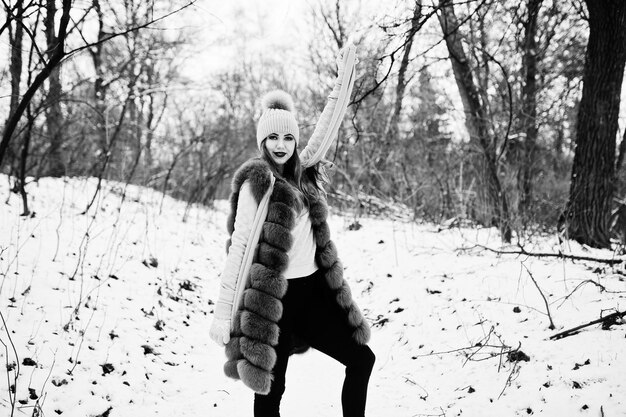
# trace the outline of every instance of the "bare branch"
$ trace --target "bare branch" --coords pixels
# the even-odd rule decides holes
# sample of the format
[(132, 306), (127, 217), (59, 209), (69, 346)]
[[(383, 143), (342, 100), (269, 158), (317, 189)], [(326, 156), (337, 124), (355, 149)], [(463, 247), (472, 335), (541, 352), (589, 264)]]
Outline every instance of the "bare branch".
[(626, 316), (626, 311), (621, 312), (617, 311), (616, 312), (592, 321), (566, 330), (558, 333), (549, 337), (552, 340), (556, 340), (576, 334), (580, 330), (586, 327), (603, 322), (603, 326), (612, 324), (619, 319)]
[(624, 259), (608, 258), (600, 258), (567, 254), (559, 252), (560, 253), (544, 252), (529, 252), (524, 249), (524, 247), (520, 247), (520, 250), (499, 250), (478, 244), (473, 247), (461, 248), (458, 250), (469, 250), (477, 247), (500, 255), (522, 255), (531, 257), (548, 258), (559, 258), (573, 260), (589, 261), (608, 264), (612, 266), (624, 263)]
[(8, 386), (9, 396), (11, 404), (11, 417), (13, 417), (15, 408), (15, 404), (17, 392), (17, 381), (19, 377), (20, 372), (19, 357), (12, 338), (8, 327), (3, 314), (0, 309), (0, 318), (12, 349), (15, 356), (16, 369), (14, 371), (15, 373), (13, 381), (13, 391), (11, 394), (11, 387), (9, 373), (9, 355), (8, 348), (4, 341), (0, 340), (0, 342), (5, 348), (7, 371)]
[(526, 270), (531, 279), (542, 297), (544, 301), (547, 313), (550, 323), (549, 329), (553, 330), (554, 329), (556, 328), (553, 321), (550, 310), (548, 301), (547, 300), (543, 292), (539, 286), (533, 275), (526, 265), (522, 262), (522, 265)]
[(197, 0), (190, 0), (188, 3), (171, 12), (168, 13), (155, 19), (133, 27), (127, 29), (121, 32), (113, 33), (95, 42), (89, 43), (77, 48), (67, 52), (63, 62), (70, 58), (73, 55), (84, 50), (103, 43), (115, 38), (146, 28), (177, 13), (193, 5)]

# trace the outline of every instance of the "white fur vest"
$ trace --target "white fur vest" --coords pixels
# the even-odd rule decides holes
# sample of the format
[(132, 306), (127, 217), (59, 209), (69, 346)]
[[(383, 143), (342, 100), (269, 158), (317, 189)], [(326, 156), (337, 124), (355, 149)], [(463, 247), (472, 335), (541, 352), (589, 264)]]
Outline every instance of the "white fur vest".
[[(277, 178), (270, 199), (267, 217), (264, 222), (255, 260), (252, 265), (240, 306), (232, 323), (231, 340), (226, 346), (227, 363), (223, 366), (227, 376), (241, 380), (255, 392), (265, 394), (269, 392), (272, 379), (271, 373), (276, 361), (275, 347), (278, 343), (279, 331), (278, 323), (282, 315), (282, 298), (287, 290), (287, 281), (282, 275), (288, 263), (287, 253), (292, 244), (291, 230), (295, 223), (296, 194), (284, 180)], [(352, 337), (359, 344), (367, 343), (370, 336), (370, 328), (352, 298), (349, 286), (343, 278), (343, 267), (338, 258), (336, 246), (330, 239), (330, 230), (326, 221), (328, 210), (325, 200), (320, 198), (310, 202), (309, 212), (316, 244), (315, 258), (318, 266), (324, 273), (326, 283), (334, 294), (336, 302), (345, 312), (345, 319), (353, 330)], [(272, 172), (264, 161), (258, 158), (247, 161), (236, 173), (232, 182), (232, 193), (230, 197), (231, 212), (227, 222), (228, 233), (233, 234), (239, 191), (244, 181), (250, 181), (253, 194), (258, 203), (269, 188)]]

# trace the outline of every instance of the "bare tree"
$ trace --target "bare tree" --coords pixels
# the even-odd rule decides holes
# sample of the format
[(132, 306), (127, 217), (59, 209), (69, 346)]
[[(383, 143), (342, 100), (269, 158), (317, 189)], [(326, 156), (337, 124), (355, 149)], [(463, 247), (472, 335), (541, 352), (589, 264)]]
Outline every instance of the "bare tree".
[(398, 73), (398, 79), (395, 90), (396, 94), (393, 113), (390, 123), (388, 132), (385, 136), (394, 138), (398, 135), (400, 116), (402, 109), (402, 103), (407, 85), (407, 74), (414, 37), (424, 22), (419, 19), (422, 17), (422, 0), (416, 0), (414, 5), (413, 14), (410, 21), (410, 26), (406, 33), (404, 44), (404, 49)]
[[(91, 49), (102, 43), (126, 34), (143, 29), (176, 13), (194, 4), (196, 0), (190, 0), (185, 4), (174, 10), (150, 21), (143, 22), (134, 27), (130, 27), (121, 32), (110, 33), (94, 42), (87, 42), (83, 36), (84, 45), (68, 51), (66, 47), (68, 33), (76, 27), (69, 28), (70, 16), (73, 4), (72, 0), (63, 0), (61, 16), (56, 24), (57, 19), (55, 17), (55, 24), (58, 28), (53, 37), (49, 34), (48, 38), (53, 38), (55, 47), (48, 50), (48, 58), (41, 56), (42, 61), (41, 69), (28, 87), (18, 104), (15, 111), (7, 121), (0, 143), (0, 166), (2, 166), (9, 144), (15, 132), (19, 122), (24, 112), (36, 93), (48, 78), (52, 76), (54, 70), (67, 58), (86, 49)], [(52, 7), (53, 0), (47, 0), (46, 6)], [(49, 18), (48, 30), (53, 28), (52, 22)], [(81, 22), (84, 18), (91, 9), (90, 8), (80, 20)], [(35, 37), (31, 34), (32, 42), (36, 42)], [(4, 25), (0, 30), (4, 30)], [(37, 6), (40, 8), (45, 6)]]
[(97, 119), (95, 126), (97, 145), (100, 151), (102, 156), (107, 152), (108, 148), (106, 136), (106, 122), (105, 117), (107, 88), (110, 82), (105, 82), (104, 65), (104, 50), (105, 44), (104, 40), (107, 35), (105, 31), (104, 20), (104, 12), (101, 7), (100, 0), (92, 0), (92, 6), (96, 12), (97, 20), (97, 28), (98, 28), (95, 45), (91, 48), (88, 51), (92, 60), (95, 76), (93, 92), (93, 96), (95, 115)]
[(7, 148), (19, 121), (31, 100), (44, 82), (51, 74), (54, 69), (58, 66), (66, 54), (65, 47), (68, 26), (70, 19), (70, 12), (72, 4), (72, 0), (63, 0), (62, 11), (58, 31), (55, 37), (57, 42), (57, 47), (50, 51), (48, 60), (44, 64), (42, 69), (28, 88), (7, 123), (5, 127), (0, 145), (0, 165), (1, 167)]
[(519, 199), (518, 206), (518, 211), (521, 217), (525, 217), (532, 201), (532, 185), (535, 169), (535, 158), (538, 132), (537, 117), (537, 93), (538, 89), (537, 80), (538, 51), (537, 40), (537, 23), (542, 0), (527, 0), (527, 17), (524, 22), (523, 61), (522, 65), (524, 74), (524, 80), (522, 88), (522, 97), (520, 123), (525, 135), (523, 142), (523, 157), (518, 176)]
[[(61, 101), (62, 89), (60, 75), (60, 66), (56, 65), (50, 71), (48, 79), (47, 105), (48, 109), (46, 120), (47, 133), (49, 141), (48, 162), (48, 168), (45, 172), (48, 176), (59, 177), (65, 174), (65, 165), (62, 154), (63, 136), (62, 132), (63, 122), (63, 117), (61, 109)], [(55, 0), (47, 0), (46, 5), (45, 27), (48, 61), (52, 61), (57, 50), (64, 50), (65, 34), (60, 32), (58, 36), (55, 31), (55, 21), (57, 10)], [(68, 8), (67, 14), (71, 5), (63, 5)]]
[[(19, 102), (22, 71), (22, 56), (24, 29), (24, 5), (22, 0), (17, 0), (15, 7), (16, 12), (14, 17), (15, 25), (15, 33), (10, 38), (11, 53), (10, 62), (11, 88), (11, 94), (8, 120), (15, 112)], [(26, 158), (28, 154), (28, 146), (31, 132), (27, 132), (24, 138), (24, 142), (22, 150), (22, 160), (19, 171), (18, 180), (16, 185), (22, 197), (23, 205), (23, 215), (27, 215), (31, 212), (28, 207), (28, 201), (25, 190), (25, 168)], [(6, 13), (10, 13), (8, 6)]]
[(490, 131), (488, 123), (488, 114), (471, 67), (462, 42), (462, 37), (459, 31), (460, 26), (451, 0), (439, 0), (440, 9), (439, 20), (445, 39), (458, 89), (461, 97), (466, 116), (465, 123), (470, 136), (470, 142), (480, 149), (486, 185), (486, 194), (491, 204), (495, 224), (499, 227), (504, 242), (511, 242), (511, 228), (509, 218), (509, 211), (507, 199), (498, 175), (496, 148), (495, 139)]
[[(15, 7), (16, 11), (14, 19), (15, 21), (15, 34), (10, 38), (11, 54), (10, 63), (11, 85), (11, 93), (9, 115), (9, 120), (15, 112), (19, 102), (21, 77), (22, 73), (22, 55), (24, 28), (23, 21), (24, 8), (23, 0), (18, 0)], [(7, 14), (11, 12), (10, 10), (6, 10)]]

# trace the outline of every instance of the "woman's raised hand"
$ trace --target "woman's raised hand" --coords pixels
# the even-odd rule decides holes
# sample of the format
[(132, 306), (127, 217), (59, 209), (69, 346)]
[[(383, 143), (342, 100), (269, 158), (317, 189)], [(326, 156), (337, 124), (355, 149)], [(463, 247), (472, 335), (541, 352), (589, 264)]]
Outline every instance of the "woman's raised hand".
[(338, 74), (338, 78), (341, 78), (345, 69), (345, 55), (351, 50), (356, 50), (355, 46), (352, 42), (348, 41), (339, 51), (336, 58), (336, 62), (338, 70), (337, 69)]

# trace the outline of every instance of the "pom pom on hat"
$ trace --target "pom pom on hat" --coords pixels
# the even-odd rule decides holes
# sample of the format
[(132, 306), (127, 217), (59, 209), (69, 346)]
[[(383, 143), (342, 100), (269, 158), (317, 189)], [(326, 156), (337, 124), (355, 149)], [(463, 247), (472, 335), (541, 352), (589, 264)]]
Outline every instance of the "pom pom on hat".
[(282, 90), (273, 90), (264, 95), (262, 102), (263, 112), (258, 122), (256, 139), (258, 148), (261, 149), (261, 142), (268, 136), (273, 133), (291, 134), (295, 139), (297, 147), (299, 140), (299, 129), (298, 124), (295, 118), (294, 105), (292, 98), (289, 94)]
[(290, 112), (294, 112), (294, 105), (292, 97), (289, 94), (282, 90), (274, 90), (269, 92), (263, 97), (262, 102), (262, 106), (264, 110), (271, 109), (276, 109), (285, 110)]

